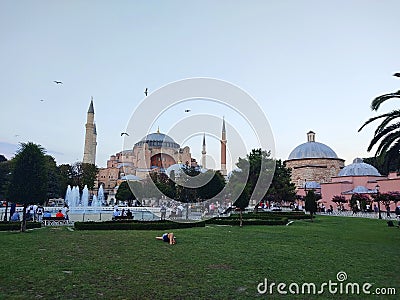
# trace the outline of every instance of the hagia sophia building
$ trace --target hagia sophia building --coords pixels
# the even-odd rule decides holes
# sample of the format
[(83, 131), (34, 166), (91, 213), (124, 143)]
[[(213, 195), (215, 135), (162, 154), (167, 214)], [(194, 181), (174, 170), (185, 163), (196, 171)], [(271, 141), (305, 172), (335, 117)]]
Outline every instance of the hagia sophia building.
[[(331, 205), (336, 209), (336, 204), (331, 201), (334, 196), (344, 196), (348, 201), (354, 193), (367, 194), (392, 192), (400, 191), (400, 177), (395, 171), (386, 176), (382, 176), (376, 168), (359, 158), (354, 159), (353, 163), (346, 166), (344, 159), (339, 158), (333, 149), (325, 144), (316, 141), (316, 133), (310, 130), (307, 134), (307, 141), (294, 148), (284, 162), (285, 166), (292, 170), (291, 179), (296, 187), (296, 193), (301, 196), (305, 195), (307, 189), (313, 189), (322, 196), (320, 203), (327, 207)], [(110, 156), (106, 168), (100, 168), (95, 186), (103, 185), (106, 194), (113, 197), (119, 184), (124, 180), (142, 180), (152, 171), (165, 172), (167, 168), (177, 164), (183, 164), (197, 166), (197, 161), (193, 158), (189, 146), (182, 147), (169, 136), (158, 131), (148, 134), (135, 144), (132, 149), (124, 150)], [(83, 162), (95, 164), (97, 137), (96, 127), (94, 121), (94, 107), (92, 98), (87, 115), (84, 155)], [(227, 176), (226, 163), (226, 138), (225, 121), (223, 118), (221, 136), (221, 166), (220, 170), (223, 175)], [(201, 167), (206, 168), (206, 144), (204, 135), (202, 147)], [(393, 203), (391, 209), (396, 209)]]
[[(191, 151), (188, 146), (182, 147), (169, 136), (163, 133), (162, 134), (158, 128), (157, 132), (148, 134), (135, 144), (132, 149), (124, 150), (110, 156), (106, 168), (100, 168), (97, 177), (95, 184), (96, 188), (102, 185), (106, 195), (111, 197), (115, 196), (116, 188), (123, 180), (141, 180), (147, 177), (150, 172), (165, 172), (168, 168), (177, 164), (183, 164), (193, 166), (198, 166), (196, 159), (192, 157)], [(95, 164), (96, 148), (96, 139), (97, 135), (96, 128), (94, 121), (94, 107), (92, 98), (87, 115), (87, 119), (83, 163), (88, 163)], [(226, 137), (225, 120), (222, 118), (221, 147), (221, 166), (220, 171), (222, 175), (227, 175), (226, 162)], [(203, 139), (202, 147), (201, 168), (206, 168), (206, 142), (204, 134)]]

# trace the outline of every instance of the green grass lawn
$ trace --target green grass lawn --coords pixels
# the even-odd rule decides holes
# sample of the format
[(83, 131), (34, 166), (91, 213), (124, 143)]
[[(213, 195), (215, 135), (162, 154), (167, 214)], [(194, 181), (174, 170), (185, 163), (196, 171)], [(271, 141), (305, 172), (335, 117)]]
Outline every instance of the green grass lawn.
[[(71, 231), (65, 227), (41, 228), (24, 233), (12, 232), (0, 232), (0, 299), (233, 299), (264, 299), (268, 298), (295, 299), (323, 298), (336, 299), (354, 298), (397, 299), (400, 292), (400, 266), (399, 261), (400, 229), (386, 226), (386, 222), (382, 220), (318, 216), (315, 221), (295, 221), (291, 226), (249, 226), (245, 227), (217, 226), (176, 230), (178, 244), (171, 246), (154, 238), (163, 232), (147, 231)], [(377, 287), (396, 287), (397, 296), (335, 295), (329, 293), (328, 289), (321, 295), (280, 295), (275, 288), (272, 294), (259, 294), (256, 286), (266, 278), (270, 282), (291, 284), (314, 283), (318, 286), (327, 281), (339, 282), (335, 276), (341, 271), (347, 272), (347, 282), (372, 284), (371, 292)]]

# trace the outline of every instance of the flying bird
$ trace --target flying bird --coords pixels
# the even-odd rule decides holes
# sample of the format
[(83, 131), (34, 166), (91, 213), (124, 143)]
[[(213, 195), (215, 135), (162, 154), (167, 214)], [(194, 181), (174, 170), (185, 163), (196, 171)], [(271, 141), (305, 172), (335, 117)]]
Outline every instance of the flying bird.
[(393, 74), (393, 76), (398, 77), (400, 77), (400, 73), (397, 73)]
[(144, 93), (147, 97), (148, 93), (148, 88), (146, 88), (144, 92)]
[(121, 136), (125, 135), (129, 136), (129, 134), (125, 132), (123, 132), (122, 131)]
[(185, 111), (186, 113), (192, 111), (190, 109), (186, 109)]
[(44, 102), (44, 100), (42, 99), (39, 101)]
[(59, 81), (53, 81), (54, 83), (59, 84), (63, 84), (63, 82)]

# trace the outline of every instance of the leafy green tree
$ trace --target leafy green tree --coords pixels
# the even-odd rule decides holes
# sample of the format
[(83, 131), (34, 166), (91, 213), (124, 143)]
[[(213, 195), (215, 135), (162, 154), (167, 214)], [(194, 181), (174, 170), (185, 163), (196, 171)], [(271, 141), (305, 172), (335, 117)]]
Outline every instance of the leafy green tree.
[(123, 181), (119, 186), (117, 192), (115, 196), (117, 200), (122, 201), (126, 201), (128, 202), (128, 206), (132, 206), (132, 201), (137, 199), (134, 193), (133, 194), (130, 187), (130, 183), (126, 182), (128, 181)]
[(221, 173), (218, 171), (208, 170), (206, 171), (208, 172), (199, 174), (200, 178), (200, 180), (211, 178), (208, 182), (200, 187), (199, 188), (197, 193), (199, 198), (203, 200), (206, 200), (211, 199), (215, 197), (224, 189), (225, 185), (225, 179)]
[(236, 199), (233, 204), (238, 208), (241, 214), (249, 204), (251, 198), (256, 200), (257, 203), (265, 197), (273, 176), (275, 168), (275, 161), (269, 157), (271, 153), (260, 149), (254, 149), (244, 158), (239, 158), (236, 165), (239, 169), (232, 172), (227, 188), (227, 192), (231, 194), (231, 199)]
[(26, 231), (26, 209), (28, 205), (33, 203), (42, 204), (46, 201), (47, 191), (47, 184), (48, 186), (47, 178), (48, 174), (47, 170), (45, 152), (44, 148), (31, 142), (26, 143), (21, 143), (20, 148), (17, 152), (14, 158), (14, 165), (11, 182), (9, 189), (9, 197), (12, 202), (23, 204), (23, 218), (21, 224), (21, 231)]
[(54, 198), (58, 198), (63, 197), (63, 192), (66, 189), (62, 190), (61, 179), (61, 175), (58, 168), (55, 160), (52, 156), (48, 155), (45, 156), (46, 162), (47, 176), (48, 180), (47, 191), (47, 199)]
[(334, 197), (333, 195), (332, 202), (334, 202), (336, 204), (339, 210), (343, 210), (343, 204), (347, 202), (347, 201), (344, 196), (335, 195)]
[(284, 201), (293, 202), (296, 200), (295, 184), (291, 182), (291, 169), (284, 166), (281, 160), (276, 160), (276, 164), (275, 171), (270, 187), (267, 193), (268, 199), (276, 202), (280, 202)]
[(351, 196), (350, 203), (349, 203), (351, 208), (353, 211), (357, 211), (358, 209), (357, 200), (360, 206), (360, 210), (364, 211), (365, 209), (366, 211), (366, 205), (370, 203), (371, 201), (369, 197), (367, 195), (363, 194), (356, 193)]
[(363, 158), (363, 161), (373, 166), (378, 170), (380, 174), (384, 175), (388, 175), (390, 171), (391, 172), (400, 171), (399, 169), (400, 163), (400, 154), (396, 157), (394, 157), (389, 160), (387, 157), (387, 153), (383, 153), (382, 155), (377, 157), (373, 157)]
[(175, 199), (176, 195), (176, 191), (175, 182), (174, 182), (169, 178), (167, 174), (163, 173), (153, 172), (150, 175), (150, 177), (157, 189), (154, 189), (154, 186), (150, 184), (146, 183), (145, 184), (145, 188), (146, 196), (148, 197), (152, 197), (161, 198), (164, 196), (166, 196), (172, 199)]
[(314, 191), (315, 190), (308, 190), (306, 195), (304, 199), (305, 201), (305, 210), (309, 212), (311, 216), (311, 220), (313, 223), (313, 217), (314, 215), (317, 211), (317, 201), (319, 197), (318, 197)]
[(5, 160), (0, 162), (0, 200), (2, 200), (7, 199), (9, 183), (10, 183), (12, 171), (12, 161)]
[[(389, 163), (398, 158), (400, 153), (400, 109), (394, 109), (396, 110), (373, 117), (366, 121), (358, 131), (360, 131), (367, 125), (377, 120), (382, 120), (375, 131), (374, 136), (367, 149), (369, 152), (375, 145), (379, 144), (376, 151), (375, 156), (380, 156), (385, 155), (385, 160)], [(400, 89), (399, 91), (378, 96), (371, 102), (371, 109), (377, 112), (381, 104), (390, 99), (400, 99)], [(400, 161), (397, 161), (397, 168), (400, 168)]]
[(74, 163), (76, 164), (70, 165), (67, 164), (59, 166), (59, 174), (61, 175), (60, 182), (61, 188), (64, 192), (67, 187), (67, 185), (78, 186), (80, 190), (84, 190), (83, 189), (86, 184), (89, 190), (94, 190), (94, 185), (98, 171), (98, 168), (93, 164), (78, 162)]
[(68, 186), (68, 185), (73, 186), (72, 173), (72, 169), (71, 165), (67, 164), (62, 164), (58, 166), (58, 172), (60, 175), (60, 186), (62, 193), (63, 196)]
[[(5, 201), (6, 205), (5, 213), (4, 216), (3, 220), (6, 221), (8, 220), (8, 214), (7, 216), (9, 202), (8, 199), (9, 197), (8, 193), (12, 172), (13, 166), (13, 162), (11, 159), (10, 161), (6, 160), (4, 156), (1, 155), (0, 158), (1, 162), (0, 163), (0, 200), (1, 200)], [(4, 157), (5, 160), (2, 160), (1, 157)]]

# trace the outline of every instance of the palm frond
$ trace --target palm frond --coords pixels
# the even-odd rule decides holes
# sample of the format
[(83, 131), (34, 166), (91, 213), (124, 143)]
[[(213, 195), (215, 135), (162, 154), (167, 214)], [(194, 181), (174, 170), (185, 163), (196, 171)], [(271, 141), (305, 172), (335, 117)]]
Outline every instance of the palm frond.
[(364, 123), (361, 128), (358, 129), (358, 132), (360, 132), (365, 126), (374, 121), (378, 119), (390, 116), (390, 113), (385, 113), (387, 114), (384, 114), (374, 117), (371, 118)]
[(387, 127), (383, 130), (374, 136), (370, 143), (369, 147), (368, 147), (367, 151), (370, 151), (375, 144), (381, 139), (385, 137), (385, 135), (390, 135), (393, 133), (389, 133), (399, 128), (400, 128), (400, 122), (397, 123)]
[[(391, 149), (394, 143), (398, 140), (400, 140), (400, 130), (396, 130), (398, 131), (391, 132), (391, 133), (386, 135), (381, 141), (376, 151), (376, 156), (384, 153)], [(368, 151), (370, 151), (371, 150), (372, 140)], [(377, 142), (376, 140), (375, 143)]]
[(375, 135), (381, 131), (392, 121), (397, 118), (400, 118), (400, 110), (395, 110), (385, 115), (388, 115), (377, 128), (375, 131)]
[(377, 110), (378, 110), (381, 104), (387, 100), (394, 98), (400, 98), (400, 89), (399, 91), (392, 93), (385, 94), (377, 97), (372, 101), (371, 105), (371, 109), (376, 111)]

